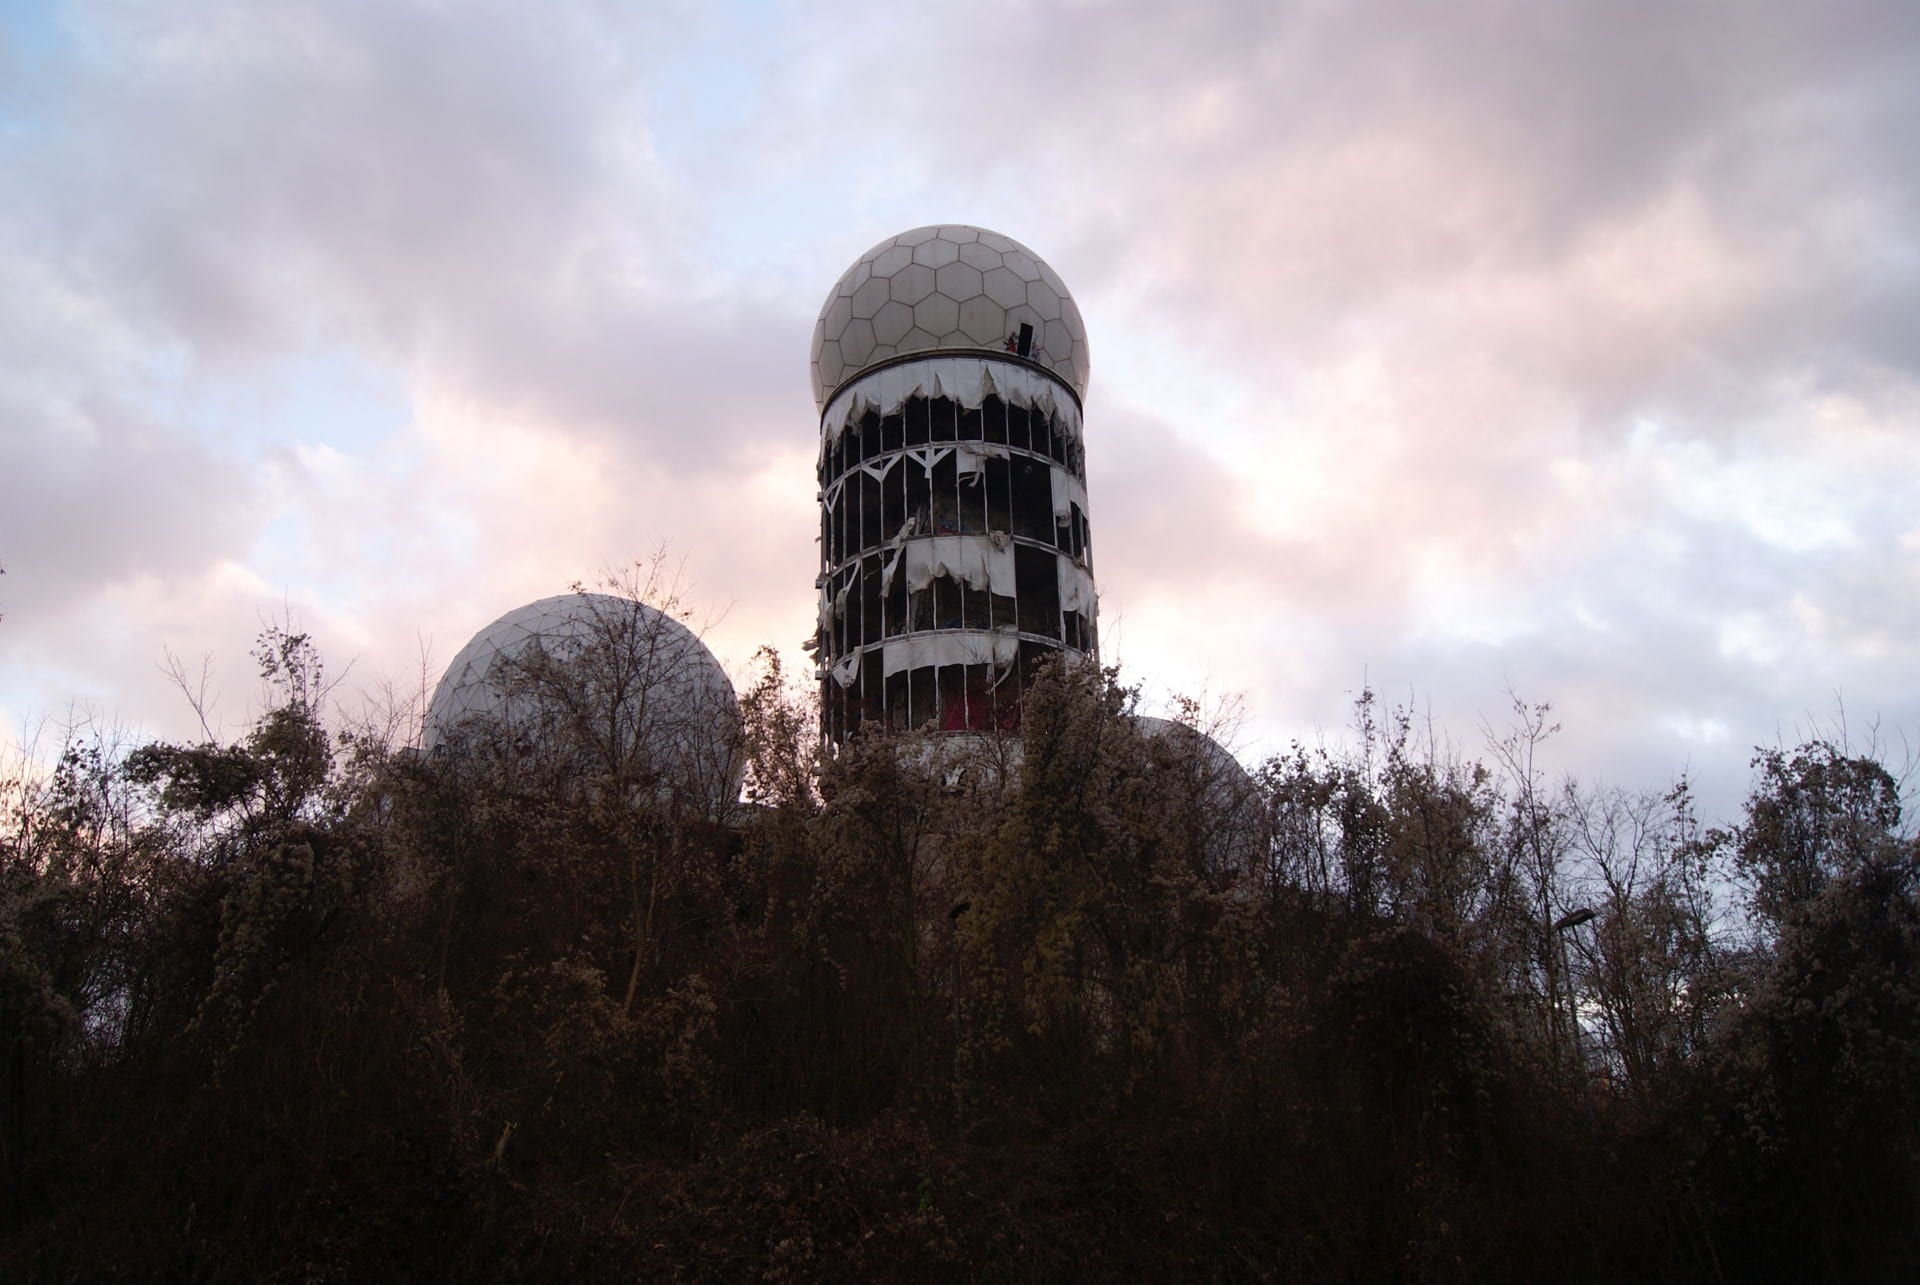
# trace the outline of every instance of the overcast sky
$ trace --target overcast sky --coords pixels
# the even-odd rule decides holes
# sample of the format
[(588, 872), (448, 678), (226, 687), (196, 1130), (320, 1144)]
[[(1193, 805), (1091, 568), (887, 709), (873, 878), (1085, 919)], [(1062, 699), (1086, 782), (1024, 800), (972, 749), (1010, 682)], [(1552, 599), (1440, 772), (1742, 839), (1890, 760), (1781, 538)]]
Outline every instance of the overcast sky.
[(1920, 742), (1920, 4), (1600, 3), (515, 3), (0, 4), (0, 723), (10, 734), (71, 704), (177, 738), (197, 725), (159, 663), (209, 655), (229, 732), (257, 696), (247, 650), (262, 621), (290, 613), (355, 684), (415, 681), (423, 650), (441, 665), (487, 620), (665, 544), (735, 676), (764, 641), (804, 668), (817, 558), (808, 344), (819, 302), (848, 262), (894, 231), (945, 220), (1000, 229), (1045, 255), (1076, 293), (1094, 354), (1086, 440), (1104, 645), (1157, 706), (1176, 691), (1244, 697), (1243, 758), (1340, 733), (1361, 684), (1429, 711), (1470, 752), (1515, 693), (1556, 706), (1553, 770), (1644, 788), (1690, 770), (1717, 811), (1739, 796), (1751, 750), (1845, 718)]

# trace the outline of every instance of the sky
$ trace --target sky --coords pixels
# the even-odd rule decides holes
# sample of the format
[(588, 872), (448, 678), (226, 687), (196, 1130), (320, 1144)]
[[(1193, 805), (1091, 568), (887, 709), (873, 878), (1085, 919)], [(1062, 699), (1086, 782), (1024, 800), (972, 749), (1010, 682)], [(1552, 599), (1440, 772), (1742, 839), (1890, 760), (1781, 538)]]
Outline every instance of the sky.
[(1104, 651), (1158, 712), (1178, 693), (1239, 704), (1242, 759), (1341, 738), (1361, 689), (1412, 707), (1466, 754), (1509, 724), (1512, 697), (1554, 706), (1546, 766), (1588, 782), (1652, 790), (1687, 772), (1710, 813), (1737, 805), (1753, 750), (1845, 726), (1855, 744), (1920, 742), (1920, 5), (1423, 0), (1226, 3), (420, 3), (415, 0), (0, 5), (0, 737), (79, 715), (171, 739), (200, 735), (166, 658), (207, 674), (215, 728), (237, 733), (260, 697), (248, 650), (263, 624), (289, 620), (321, 646), (347, 705), (386, 686), (417, 691), (489, 619), (665, 549), (683, 598), (738, 681), (763, 643), (805, 673), (818, 553), (808, 343), (820, 303), (847, 263), (898, 230), (943, 221), (994, 227), (1036, 249), (1074, 289), (1093, 349), (1086, 456)]

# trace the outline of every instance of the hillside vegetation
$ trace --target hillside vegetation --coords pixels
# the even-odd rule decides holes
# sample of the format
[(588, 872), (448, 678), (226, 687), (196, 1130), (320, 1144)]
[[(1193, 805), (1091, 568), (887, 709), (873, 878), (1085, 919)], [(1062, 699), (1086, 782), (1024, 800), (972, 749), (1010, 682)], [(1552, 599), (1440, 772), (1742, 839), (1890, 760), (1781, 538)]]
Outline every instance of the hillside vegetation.
[(1533, 765), (1548, 715), (1525, 707), (1482, 764), (1446, 753), (1364, 697), (1350, 751), (1296, 751), (1263, 766), (1252, 799), (1220, 786), (1217, 763), (1178, 738), (1145, 736), (1110, 673), (1056, 669), (1027, 698), (1021, 771), (876, 736), (819, 756), (813, 715), (772, 666), (743, 701), (748, 807), (678, 796), (644, 760), (583, 763), (507, 742), (425, 759), (325, 725), (319, 664), (302, 637), (275, 634), (258, 653), (275, 698), (243, 740), (120, 752), (77, 738), (51, 772), (15, 774), (0, 822), (0, 1275), (10, 1280), (729, 1279), (1910, 1280), (1920, 1243), (1920, 865), (1888, 769), (1831, 742), (1760, 753), (1744, 814), (1716, 828), (1697, 821), (1684, 786), (1651, 798), (1550, 784)]

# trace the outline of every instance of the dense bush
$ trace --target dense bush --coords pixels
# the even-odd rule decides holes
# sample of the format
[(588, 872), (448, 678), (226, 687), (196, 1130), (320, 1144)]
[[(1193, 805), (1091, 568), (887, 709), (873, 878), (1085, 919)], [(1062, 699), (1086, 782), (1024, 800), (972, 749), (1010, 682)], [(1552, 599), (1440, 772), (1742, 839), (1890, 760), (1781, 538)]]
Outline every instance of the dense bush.
[(1351, 753), (1295, 751), (1264, 766), (1254, 800), (1219, 791), (1193, 744), (1144, 734), (1109, 673), (1055, 670), (1029, 698), (1021, 770), (1008, 771), (1005, 745), (868, 738), (819, 756), (810, 712), (771, 666), (742, 703), (748, 804), (722, 809), (548, 773), (499, 770), (516, 748), (428, 760), (323, 726), (318, 665), (302, 638), (272, 634), (259, 655), (277, 698), (241, 742), (113, 751), (78, 738), (50, 770), (13, 776), (0, 835), (0, 1270), (9, 1279), (989, 1278), (1164, 1277), (1345, 1280), (1902, 1279), (1920, 1243), (1920, 896), (1896, 781), (1878, 764), (1824, 742), (1762, 757), (1745, 817), (1722, 831), (1698, 826), (1684, 788), (1654, 799), (1549, 789), (1532, 766), (1546, 711), (1525, 708), (1486, 766), (1449, 758), (1364, 697)]

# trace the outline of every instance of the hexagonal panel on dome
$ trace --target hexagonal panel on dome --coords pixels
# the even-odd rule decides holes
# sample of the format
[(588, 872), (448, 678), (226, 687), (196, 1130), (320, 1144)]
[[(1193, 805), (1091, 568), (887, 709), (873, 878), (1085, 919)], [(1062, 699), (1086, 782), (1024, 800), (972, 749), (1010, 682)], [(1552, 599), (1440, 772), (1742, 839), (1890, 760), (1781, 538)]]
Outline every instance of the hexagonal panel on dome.
[(1005, 339), (1025, 321), (1036, 329), (1033, 360), (1057, 373), (1080, 397), (1085, 395), (1088, 374), (1085, 339), (1078, 312), (1058, 275), (1027, 248), (1001, 234), (963, 225), (929, 225), (899, 234), (872, 248), (834, 283), (815, 329), (811, 367), (815, 396), (822, 411), (836, 390), (876, 363), (935, 349), (1003, 353)]
[(960, 246), (959, 261), (984, 271), (1001, 266), (1002, 256), (1000, 252), (976, 240)]
[(952, 299), (936, 292), (927, 295), (914, 305), (914, 315), (917, 324), (920, 328), (936, 335), (944, 335), (954, 330), (958, 322), (958, 303)]
[(890, 298), (906, 304), (910, 307), (935, 290), (935, 275), (933, 270), (925, 265), (909, 264), (890, 278)]
[(983, 277), (983, 290), (1002, 309), (1009, 309), (1026, 302), (1028, 298), (1028, 285), (1009, 269), (1000, 267), (987, 271)]
[(1007, 311), (985, 295), (978, 295), (960, 305), (958, 327), (961, 332), (976, 345), (989, 348), (1004, 342)]
[(962, 262), (956, 261), (945, 265), (936, 270), (936, 287), (942, 293), (958, 301), (965, 301), (982, 292), (982, 274), (978, 269)]

